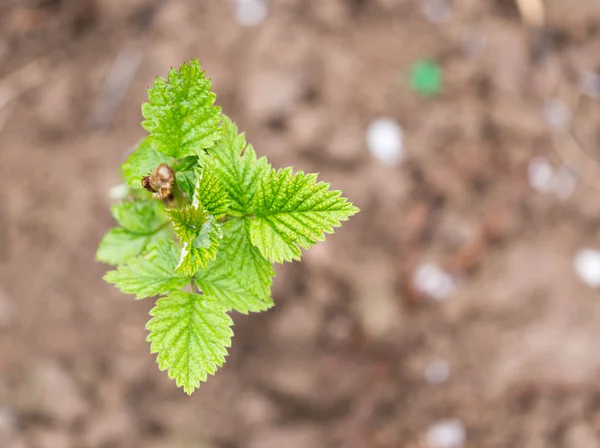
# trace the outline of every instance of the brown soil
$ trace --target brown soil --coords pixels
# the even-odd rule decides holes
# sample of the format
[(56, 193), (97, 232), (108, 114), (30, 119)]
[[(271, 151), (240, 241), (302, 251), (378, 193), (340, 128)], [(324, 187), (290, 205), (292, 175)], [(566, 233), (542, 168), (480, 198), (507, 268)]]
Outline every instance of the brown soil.
[[(591, 183), (581, 182), (566, 201), (532, 191), (527, 182), (527, 165), (533, 155), (545, 155), (558, 167), (561, 162), (541, 110), (558, 85), (570, 91), (577, 87), (577, 72), (600, 67), (600, 11), (597, 0), (547, 0), (548, 26), (554, 45), (544, 49), (524, 24), (513, 0), (454, 0), (452, 20), (439, 25), (426, 21), (416, 0), (272, 0), (269, 18), (257, 28), (242, 28), (234, 21), (230, 2), (179, 0), (1, 0), (0, 15), (0, 446), (9, 448), (118, 447), (306, 448), (311, 447), (426, 447), (426, 430), (441, 419), (459, 419), (466, 428), (466, 448), (600, 447), (600, 295), (575, 277), (572, 260), (577, 249), (599, 246), (600, 195)], [(247, 131), (248, 139), (277, 166), (290, 165), (319, 173), (358, 205), (363, 211), (299, 262), (279, 267), (273, 293), (278, 306), (263, 315), (235, 316), (236, 334), (227, 365), (189, 398), (158, 370), (145, 339), (144, 325), (152, 300), (137, 302), (101, 281), (107, 267), (93, 261), (98, 240), (112, 224), (107, 190), (119, 182), (117, 167), (142, 134), (140, 106), (154, 77), (197, 56), (213, 81), (220, 105)], [(407, 161), (398, 168), (385, 167), (370, 156), (363, 139), (368, 122), (382, 115), (395, 117), (405, 130)], [(416, 266), (432, 261), (452, 271), (461, 282), (451, 299), (439, 303), (421, 296), (410, 283)], [(435, 99), (422, 99), (409, 89), (404, 75), (411, 63), (425, 57), (438, 59), (444, 70), (444, 92)], [(586, 148), (598, 148), (598, 104), (590, 100), (576, 122)], [(440, 358), (449, 362), (450, 376), (443, 384), (430, 385), (423, 374), (427, 363)], [(138, 59), (139, 67), (118, 72), (116, 89), (106, 88), (110, 71)], [(11, 91), (20, 94), (3, 105)]]

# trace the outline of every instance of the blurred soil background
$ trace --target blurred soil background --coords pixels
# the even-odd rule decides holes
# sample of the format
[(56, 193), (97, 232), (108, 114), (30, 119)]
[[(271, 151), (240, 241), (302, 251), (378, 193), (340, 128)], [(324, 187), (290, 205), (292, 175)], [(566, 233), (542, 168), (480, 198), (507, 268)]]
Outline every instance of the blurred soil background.
[[(493, 448), (600, 448), (600, 308), (599, 277), (600, 179), (593, 176), (599, 144), (600, 3), (596, 0), (545, 0), (546, 37), (533, 30), (513, 0), (271, 0), (265, 20), (243, 18), (232, 0), (0, 0), (0, 446), (4, 448), (329, 448)], [(213, 82), (220, 103), (257, 149), (279, 167), (290, 165), (321, 174), (363, 211), (299, 262), (278, 267), (273, 293), (277, 307), (262, 315), (235, 316), (235, 336), (227, 365), (189, 398), (156, 365), (143, 329), (154, 300), (136, 301), (101, 281), (107, 267), (94, 261), (95, 248), (111, 225), (109, 189), (119, 183), (118, 166), (142, 135), (140, 105), (155, 77), (197, 56)], [(370, 123), (389, 116), (402, 128), (401, 164), (372, 156), (365, 136)], [(423, 59), (436, 60), (443, 72), (443, 91), (426, 99), (411, 88), (407, 77), (412, 64)], [(592, 175), (578, 181), (563, 151), (587, 155)]]

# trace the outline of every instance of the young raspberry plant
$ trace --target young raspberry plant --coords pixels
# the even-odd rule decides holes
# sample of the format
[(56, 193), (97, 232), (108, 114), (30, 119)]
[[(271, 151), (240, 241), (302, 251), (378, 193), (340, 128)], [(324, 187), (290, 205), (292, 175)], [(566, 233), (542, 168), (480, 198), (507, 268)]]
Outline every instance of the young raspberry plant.
[(230, 312), (248, 313), (264, 311), (274, 306), (269, 292), (275, 272), (272, 264), (301, 259), (301, 249), (308, 249), (358, 211), (339, 191), (330, 190), (327, 182), (317, 182), (317, 174), (293, 173), (291, 168), (274, 170), (264, 156), (259, 158), (232, 121), (214, 104), (216, 97), (197, 59), (172, 70), (166, 79), (158, 77), (149, 92), (149, 102), (142, 105), (143, 126), (149, 133), (122, 165), (122, 174), (127, 188), (123, 200), (110, 208), (118, 225), (107, 232), (97, 250), (97, 260), (117, 267), (103, 278), (126, 294), (135, 294), (137, 299), (159, 296), (146, 327), (149, 332), (148, 340), (161, 370), (167, 370), (169, 377), (189, 395), (223, 364), (233, 335)]

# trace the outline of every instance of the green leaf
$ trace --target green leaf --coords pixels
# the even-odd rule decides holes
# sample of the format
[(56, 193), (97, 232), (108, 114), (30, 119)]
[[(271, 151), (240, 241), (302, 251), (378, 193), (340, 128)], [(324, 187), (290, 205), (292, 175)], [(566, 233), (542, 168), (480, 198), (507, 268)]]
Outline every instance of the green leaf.
[(195, 274), (197, 270), (207, 266), (210, 261), (215, 259), (222, 234), (221, 227), (207, 211), (198, 206), (189, 205), (179, 209), (170, 209), (168, 213), (173, 225), (174, 230), (180, 240), (182, 247), (180, 260), (175, 270), (176, 273), (186, 276), (191, 277)]
[(156, 306), (150, 312), (152, 318), (145, 327), (151, 332), (147, 339), (151, 344), (151, 353), (158, 353), (157, 362), (161, 370), (168, 370), (169, 377), (176, 380), (177, 387), (183, 387), (186, 393), (190, 394), (200, 385), (200, 381), (206, 381), (208, 374), (214, 374), (219, 366), (223, 365), (233, 333), (230, 327), (234, 324), (225, 309), (213, 299), (207, 296), (181, 292), (173, 292), (166, 297), (159, 299)]
[(250, 233), (252, 242), (268, 260), (280, 263), (300, 259), (302, 248), (308, 249), (318, 241), (324, 240), (326, 233), (333, 233), (333, 229), (359, 211), (348, 200), (342, 197), (340, 191), (329, 190), (329, 183), (317, 182), (317, 174), (305, 174), (301, 170), (293, 176), (291, 167), (278, 171), (272, 170), (262, 183), (254, 198), (255, 218), (250, 225)]
[(116, 270), (108, 272), (104, 278), (108, 283), (113, 284), (123, 292), (129, 294), (136, 294), (137, 299), (153, 296), (181, 289), (189, 283), (189, 278), (185, 278), (175, 275), (174, 270), (178, 262), (179, 250), (173, 241), (161, 241), (152, 248), (146, 255), (130, 259), (127, 264), (121, 266)]
[(231, 202), (227, 192), (223, 186), (213, 173), (205, 167), (198, 176), (193, 199), (193, 205), (202, 205), (208, 213), (218, 218), (226, 214), (229, 208)]
[(142, 177), (149, 175), (160, 164), (165, 163), (172, 167), (174, 162), (173, 158), (159, 152), (156, 148), (151, 138), (147, 137), (141, 141), (133, 153), (132, 152), (123, 164), (121, 168), (124, 178), (130, 186), (141, 186)]
[(161, 201), (149, 199), (150, 200), (126, 201), (115, 204), (111, 206), (111, 211), (116, 221), (123, 227), (130, 232), (142, 235), (147, 235), (156, 232), (158, 228), (166, 224), (167, 218), (164, 205)]
[(142, 112), (145, 118), (141, 125), (150, 133), (157, 150), (166, 155), (178, 158), (199, 153), (203, 149), (211, 147), (220, 137), (221, 131), (219, 127), (221, 108), (213, 105), (217, 96), (211, 92), (211, 82), (205, 76), (197, 59), (193, 59), (189, 64), (183, 64), (178, 71), (171, 69), (167, 80), (159, 77), (155, 80), (154, 87), (149, 90), (149, 102), (142, 105)]
[(176, 182), (179, 187), (191, 200), (193, 197), (195, 188), (197, 181), (197, 177), (198, 157), (194, 156), (190, 156), (183, 159), (176, 167), (175, 176)]
[(208, 150), (206, 154), (200, 156), (204, 168), (215, 174), (227, 192), (231, 201), (231, 206), (228, 213), (234, 216), (242, 216), (252, 214), (252, 201), (262, 179), (268, 173), (270, 166), (265, 157), (258, 158), (252, 146), (247, 144), (243, 134), (238, 135), (237, 126), (227, 117), (223, 116), (223, 137), (216, 145)]
[(180, 260), (175, 270), (179, 274), (191, 277), (201, 268), (206, 267), (210, 261), (214, 260), (217, 254), (218, 249), (222, 234), (220, 225), (216, 223), (212, 217), (203, 227), (203, 229), (193, 243), (182, 243), (182, 247)]
[(121, 227), (115, 227), (107, 232), (100, 243), (96, 256), (96, 260), (112, 265), (118, 265), (122, 264), (144, 252), (146, 247), (159, 241), (170, 238), (171, 234), (167, 228), (154, 234), (149, 235), (145, 235), (133, 233)]
[(216, 260), (209, 264), (207, 268), (199, 270), (196, 275), (196, 281), (199, 287), (207, 294), (215, 298), (228, 309), (233, 309), (241, 313), (264, 311), (273, 306), (273, 302), (270, 296), (270, 287), (275, 273), (270, 262), (263, 257), (256, 247), (251, 244), (249, 231), (250, 227), (250, 219), (236, 219), (223, 224), (223, 237)]
[(181, 243), (187, 242), (188, 243), (193, 242), (200, 233), (203, 227), (209, 220), (210, 216), (207, 211), (201, 207), (190, 205), (177, 209), (173, 208), (168, 210), (168, 216), (173, 224), (173, 228)]

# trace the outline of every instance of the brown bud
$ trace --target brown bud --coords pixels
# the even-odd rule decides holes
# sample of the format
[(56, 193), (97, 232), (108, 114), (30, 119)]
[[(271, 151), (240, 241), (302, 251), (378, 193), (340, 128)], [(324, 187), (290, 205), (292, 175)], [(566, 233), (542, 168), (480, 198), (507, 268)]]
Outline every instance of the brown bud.
[(155, 191), (151, 185), (150, 182), (150, 176), (144, 176), (141, 183), (144, 189), (145, 189), (153, 193), (155, 193)]
[(174, 173), (172, 169), (168, 165), (163, 163), (158, 166), (154, 171), (154, 175), (157, 181), (163, 185), (173, 182)]
[(174, 172), (168, 165), (163, 163), (157, 166), (151, 174), (142, 178), (142, 186), (147, 190), (153, 193), (153, 197), (161, 199), (166, 199), (171, 197), (174, 183)]

